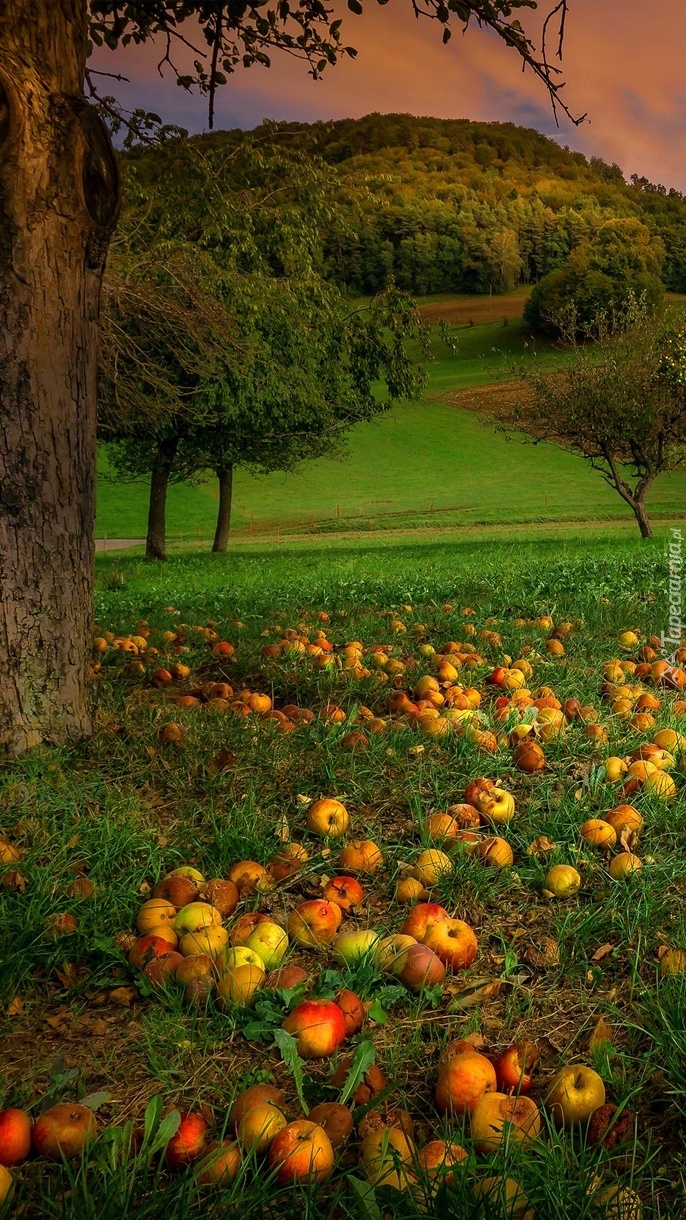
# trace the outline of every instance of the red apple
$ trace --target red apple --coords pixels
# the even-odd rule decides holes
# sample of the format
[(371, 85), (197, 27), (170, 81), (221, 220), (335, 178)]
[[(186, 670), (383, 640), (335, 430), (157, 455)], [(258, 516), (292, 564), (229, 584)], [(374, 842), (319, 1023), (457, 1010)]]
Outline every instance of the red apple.
[(166, 1162), (170, 1169), (181, 1169), (198, 1160), (207, 1152), (207, 1122), (200, 1113), (182, 1112), (178, 1129), (168, 1142), (166, 1152)]
[(451, 918), (448, 912), (438, 903), (418, 903), (407, 915), (400, 930), (401, 934), (413, 936), (419, 942), (423, 942), (428, 929), (437, 922)]
[(498, 1089), (503, 1092), (529, 1093), (533, 1080), (533, 1068), (540, 1058), (540, 1052), (535, 1045), (525, 1042), (516, 1042), (502, 1052), (494, 1061)]
[(32, 1127), (31, 1122), (27, 1114), (18, 1108), (9, 1108), (0, 1111), (0, 1165), (9, 1167), (20, 1164), (27, 1159), (31, 1148), (31, 1135)]
[(417, 994), (424, 988), (438, 986), (443, 982), (445, 975), (445, 965), (431, 949), (422, 944), (410, 945), (403, 957), (402, 968), (397, 972), (397, 976), (404, 985)]
[(346, 1019), (341, 1009), (335, 1002), (321, 999), (305, 1001), (292, 1010), (283, 1021), (283, 1029), (297, 1037), (297, 1051), (301, 1058), (307, 1059), (331, 1057), (346, 1038)]
[(313, 1122), (302, 1119), (287, 1125), (274, 1139), (269, 1150), (269, 1166), (275, 1173), (276, 1181), (283, 1186), (305, 1181), (325, 1181), (330, 1175), (334, 1166), (334, 1157), (332, 1145), (324, 1129)]
[(288, 934), (299, 945), (312, 948), (332, 943), (342, 919), (342, 910), (337, 904), (321, 899), (303, 901), (288, 917)]
[(454, 972), (468, 968), (476, 958), (478, 943), (474, 931), (468, 924), (458, 919), (438, 920), (428, 928), (422, 944), (434, 951), (447, 968)]
[(341, 909), (346, 914), (364, 902), (364, 892), (359, 882), (351, 876), (340, 876), (330, 880), (323, 891), (323, 896), (327, 901), (337, 904)]

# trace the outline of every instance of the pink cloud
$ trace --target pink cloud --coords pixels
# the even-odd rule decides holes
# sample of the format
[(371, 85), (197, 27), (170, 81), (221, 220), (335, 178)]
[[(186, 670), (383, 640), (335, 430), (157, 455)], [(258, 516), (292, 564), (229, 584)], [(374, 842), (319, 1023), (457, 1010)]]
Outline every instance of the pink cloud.
[[(450, 44), (442, 46), (436, 23), (414, 19), (408, 0), (395, 0), (381, 8), (369, 0), (362, 18), (346, 14), (345, 38), (359, 49), (357, 60), (345, 59), (319, 82), (312, 82), (302, 64), (276, 55), (271, 69), (240, 70), (220, 93), (216, 126), (251, 126), (265, 117), (307, 120), (353, 117), (376, 111), (517, 122), (537, 128), (579, 150), (619, 163), (627, 175), (635, 172), (686, 190), (683, 137), (686, 120), (686, 85), (683, 78), (683, 48), (686, 43), (686, 9), (670, 0), (652, 0), (648, 22), (642, 0), (573, 0), (565, 52), (566, 99), (575, 113), (588, 112), (590, 121), (577, 129), (564, 119), (556, 130), (544, 89), (529, 73), (522, 74), (518, 59), (493, 36), (471, 29), (463, 36), (456, 30)], [(144, 104), (197, 131), (206, 124), (206, 101), (180, 91), (169, 77), (161, 81), (154, 68), (158, 57), (152, 47), (121, 51), (115, 58), (99, 51), (99, 66), (124, 68), (131, 77), (131, 86), (118, 86), (131, 104)]]

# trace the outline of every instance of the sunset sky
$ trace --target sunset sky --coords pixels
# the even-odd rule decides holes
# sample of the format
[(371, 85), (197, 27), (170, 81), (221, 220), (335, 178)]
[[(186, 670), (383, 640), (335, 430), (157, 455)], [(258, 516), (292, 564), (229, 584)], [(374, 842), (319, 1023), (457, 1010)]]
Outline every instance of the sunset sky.
[[(252, 127), (266, 117), (307, 121), (361, 116), (372, 111), (401, 112), (441, 117), (509, 121), (536, 128), (581, 151), (618, 163), (627, 176), (634, 172), (686, 191), (686, 80), (684, 76), (684, 48), (686, 44), (686, 5), (670, 0), (651, 0), (648, 21), (645, 0), (572, 0), (565, 52), (566, 98), (573, 112), (588, 112), (589, 121), (577, 129), (563, 119), (557, 131), (545, 92), (529, 73), (522, 75), (516, 56), (494, 37), (472, 29), (463, 37), (456, 28), (452, 42), (444, 48), (436, 23), (413, 18), (409, 0), (392, 0), (382, 8), (367, 0), (363, 17), (344, 12), (344, 41), (358, 48), (358, 60), (345, 60), (314, 83), (302, 64), (275, 54), (272, 69), (239, 70), (219, 92), (215, 127)], [(147, 107), (193, 131), (203, 131), (207, 120), (207, 100), (178, 89), (169, 71), (161, 80), (155, 67), (159, 56), (151, 45), (116, 53), (98, 52), (94, 66), (127, 73), (130, 84), (100, 81), (102, 92), (115, 92), (126, 105)], [(524, 11), (523, 21), (534, 35), (539, 23)]]

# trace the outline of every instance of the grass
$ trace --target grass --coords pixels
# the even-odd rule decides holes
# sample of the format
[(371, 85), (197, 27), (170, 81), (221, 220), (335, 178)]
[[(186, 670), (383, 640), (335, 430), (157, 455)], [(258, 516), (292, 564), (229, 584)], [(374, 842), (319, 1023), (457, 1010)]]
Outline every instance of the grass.
[[(620, 629), (660, 632), (666, 619), (664, 538), (646, 546), (617, 535), (614, 539), (476, 542), (322, 546), (246, 547), (219, 558), (187, 550), (154, 568), (135, 557), (98, 562), (98, 626), (131, 633), (147, 618), (153, 644), (164, 650), (161, 632), (187, 622), (187, 652), (180, 658), (193, 670), (187, 687), (217, 679), (271, 693), (278, 708), (293, 702), (316, 711), (334, 701), (349, 715), (343, 726), (316, 719), (287, 736), (259, 717), (178, 708), (177, 689), (157, 690), (115, 649), (108, 650), (93, 684), (96, 730), (90, 743), (34, 753), (0, 771), (1, 832), (22, 851), (13, 877), (0, 888), (1, 1101), (41, 1112), (46, 1100), (102, 1091), (101, 1134), (84, 1160), (61, 1167), (37, 1158), (17, 1170), (16, 1215), (191, 1220), (209, 1215), (332, 1217), (505, 1216), (502, 1206), (478, 1210), (473, 1191), (486, 1177), (517, 1179), (541, 1220), (633, 1214), (599, 1208), (599, 1189), (618, 1182), (639, 1192), (646, 1217), (680, 1217), (686, 1195), (686, 1160), (680, 1135), (686, 1110), (685, 976), (660, 978), (657, 953), (662, 944), (686, 948), (685, 781), (676, 771), (679, 797), (672, 805), (643, 793), (636, 798), (647, 823), (638, 849), (646, 867), (623, 884), (612, 882), (599, 856), (579, 846), (578, 825), (618, 803), (618, 789), (605, 780), (601, 765), (607, 754), (625, 755), (649, 737), (614, 715), (601, 695), (601, 663), (617, 654)], [(302, 1081), (270, 1039), (292, 997), (262, 998), (254, 1010), (190, 1007), (174, 988), (158, 995), (127, 967), (115, 937), (134, 926), (137, 908), (170, 868), (189, 862), (209, 876), (224, 876), (239, 858), (267, 862), (278, 848), (284, 823), (311, 854), (304, 878), (259, 899), (259, 908), (279, 918), (334, 870), (334, 861), (304, 827), (305, 798), (336, 794), (351, 810), (353, 835), (380, 841), (386, 860), (380, 875), (362, 880), (369, 900), (358, 921), (384, 931), (397, 930), (405, 914), (392, 899), (397, 872), (427, 844), (426, 816), (460, 801), (467, 781), (482, 773), (502, 780), (515, 796), (518, 812), (505, 833), (516, 855), (513, 869), (491, 870), (459, 851), (436, 896), (478, 931), (479, 957), (445, 992), (413, 996), (367, 963), (346, 972), (326, 952), (294, 955), (317, 976), (320, 995), (352, 985), (384, 1020), (365, 1028), (352, 1045), (372, 1044), (394, 1102), (406, 1106), (417, 1125), (417, 1146), (444, 1135), (465, 1145), (470, 1159), (440, 1196), (370, 1188), (357, 1161), (357, 1139), (341, 1152), (327, 1186), (280, 1191), (254, 1157), (247, 1157), (233, 1186), (214, 1195), (198, 1189), (192, 1172), (169, 1175), (154, 1146), (164, 1146), (164, 1113), (210, 1106), (215, 1137), (221, 1136), (232, 1100), (247, 1083), (268, 1078), (285, 1087), (289, 1114), (298, 1114), (298, 1085), (308, 1105), (337, 1096), (330, 1083), (337, 1060), (304, 1063)], [(534, 685), (597, 707), (610, 739), (600, 750), (573, 721), (564, 737), (545, 743), (547, 770), (531, 778), (514, 770), (509, 746), (485, 756), (457, 732), (435, 741), (388, 718), (389, 684), (344, 670), (316, 671), (310, 657), (263, 660), (262, 645), (301, 623), (312, 634), (321, 610), (332, 642), (390, 643), (409, 663), (407, 687), (432, 667), (419, 645), (464, 639), (470, 621), (480, 632), (494, 615), (500, 642), (475, 637), (484, 659), (463, 679), (483, 691), (485, 719), (495, 725), (485, 677), (496, 660), (533, 650)], [(635, 1135), (615, 1151), (590, 1146), (583, 1131), (559, 1134), (543, 1117), (543, 1135), (529, 1151), (510, 1143), (487, 1160), (473, 1155), (468, 1123), (439, 1116), (432, 1102), (439, 1054), (448, 1040), (477, 1031), (494, 1051), (521, 1037), (538, 1042), (543, 1054), (532, 1094), (539, 1103), (562, 1062), (592, 1062), (605, 1080), (608, 1098), (638, 1114)], [(578, 897), (553, 904), (541, 893), (552, 862), (572, 862), (584, 878)], [(364, 704), (385, 718), (388, 726), (360, 754), (347, 751), (344, 737)], [(531, 621), (544, 612), (575, 624), (562, 658), (547, 659), (544, 632)], [(209, 621), (237, 647), (235, 660), (219, 661), (194, 626)], [(546, 935), (559, 943), (559, 963), (546, 970), (531, 964), (529, 949)], [(169, 720), (181, 721), (187, 736), (180, 747), (160, 745), (158, 727)], [(660, 691), (659, 726), (684, 724), (668, 694)], [(601, 1016), (612, 1026), (612, 1042), (590, 1050), (590, 1036)], [(54, 915), (74, 915), (78, 930), (54, 937)], [(556, 846), (541, 859), (527, 849), (544, 834)], [(86, 875), (95, 885), (91, 897), (78, 897), (73, 880)], [(401, 618), (408, 632), (393, 634), (389, 616)]]
[[(440, 400), (445, 394), (510, 379), (516, 363), (540, 359), (551, 369), (567, 355), (551, 344), (533, 340), (523, 320), (514, 318), (505, 328), (500, 319), (454, 329), (460, 345), (456, 355), (438, 340), (428, 367), (429, 381), (421, 404), (401, 404), (377, 420), (357, 427), (350, 435), (349, 456), (343, 461), (322, 459), (308, 464), (294, 474), (275, 474), (259, 479), (239, 469), (235, 475), (232, 527), (236, 541), (282, 536), (398, 530), (479, 529), (491, 525), (578, 522), (587, 525), (612, 520), (634, 522), (629, 508), (582, 459), (549, 445), (534, 446), (511, 443), (472, 413)], [(107, 481), (106, 461), (101, 457), (98, 491), (97, 537), (143, 538), (147, 519), (147, 485), (137, 484), (125, 486)], [(171, 540), (192, 542), (213, 537), (218, 495), (213, 481), (197, 487), (174, 486), (168, 496), (168, 532)], [(660, 478), (649, 500), (654, 518), (665, 521), (682, 512), (686, 501), (686, 473)], [(494, 313), (503, 308), (500, 298), (475, 298), (477, 305), (487, 299)], [(523, 301), (522, 293), (501, 300)]]

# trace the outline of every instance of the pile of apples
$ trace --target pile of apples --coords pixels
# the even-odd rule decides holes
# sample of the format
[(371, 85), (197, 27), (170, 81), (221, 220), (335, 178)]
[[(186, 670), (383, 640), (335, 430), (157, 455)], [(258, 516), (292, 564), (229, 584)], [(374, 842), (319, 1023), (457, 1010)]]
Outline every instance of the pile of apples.
[[(325, 880), (321, 896), (300, 902), (288, 914), (286, 927), (258, 910), (244, 911), (229, 923), (241, 900), (270, 892), (280, 883), (293, 880), (310, 858), (303, 845), (288, 841), (267, 866), (245, 859), (232, 867), (227, 877), (206, 881), (198, 870), (185, 864), (162, 879), (137, 915), (137, 938), (124, 934), (117, 939), (132, 968), (142, 970), (153, 985), (181, 984), (189, 1002), (203, 1001), (212, 992), (222, 1005), (252, 1005), (260, 988), (292, 988), (305, 983), (309, 976), (300, 966), (282, 964), (292, 944), (303, 950), (331, 947), (337, 962), (352, 968), (364, 958), (395, 977), (412, 992), (442, 984), (446, 972), (467, 969), (477, 956), (477, 938), (472, 928), (435, 903), (419, 903), (409, 912), (398, 934), (384, 936), (378, 930), (341, 927), (344, 918), (362, 904), (365, 895), (358, 876), (373, 876), (384, 862), (380, 848), (371, 840), (352, 840), (339, 853), (340, 874)], [(366, 1015), (361, 1000), (349, 992), (341, 992), (337, 1002), (309, 999), (290, 1012), (283, 1027), (298, 1038), (298, 1053), (304, 1058), (332, 1055), (344, 1039), (359, 1031)], [(307, 812), (307, 830), (329, 840), (343, 836), (350, 826), (349, 812), (339, 800), (325, 797), (312, 803)], [(423, 883), (431, 884), (439, 877), (441, 851), (421, 854), (416, 870)]]
[(97, 1134), (98, 1126), (94, 1111), (87, 1106), (74, 1102), (63, 1102), (49, 1107), (34, 1124), (26, 1112), (17, 1108), (0, 1109), (0, 1208), (10, 1196), (13, 1186), (13, 1178), (10, 1169), (25, 1162), (33, 1151), (39, 1156), (59, 1162), (64, 1158), (73, 1159), (81, 1156), (89, 1143)]

